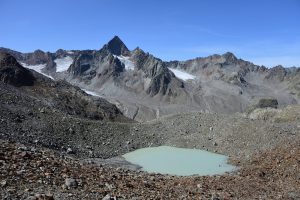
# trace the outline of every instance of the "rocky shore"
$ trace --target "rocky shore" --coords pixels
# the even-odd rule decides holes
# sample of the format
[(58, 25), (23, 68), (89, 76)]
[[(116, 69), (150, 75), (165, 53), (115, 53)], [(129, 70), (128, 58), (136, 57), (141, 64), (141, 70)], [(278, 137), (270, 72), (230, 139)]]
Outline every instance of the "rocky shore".
[(300, 162), (300, 140), (290, 143), (284, 143), (272, 149), (253, 156), (246, 162), (240, 163), (240, 170), (232, 174), (198, 177), (200, 176), (180, 177), (156, 174), (149, 174), (142, 172), (120, 169), (111, 168), (102, 166), (98, 167), (80, 163), (78, 160), (66, 157), (48, 150), (32, 146), (25, 146), (21, 144), (8, 142), (0, 140), (0, 177), (1, 181), (0, 194), (1, 199), (94, 199), (206, 199), (300, 199), (300, 170), (299, 166)]

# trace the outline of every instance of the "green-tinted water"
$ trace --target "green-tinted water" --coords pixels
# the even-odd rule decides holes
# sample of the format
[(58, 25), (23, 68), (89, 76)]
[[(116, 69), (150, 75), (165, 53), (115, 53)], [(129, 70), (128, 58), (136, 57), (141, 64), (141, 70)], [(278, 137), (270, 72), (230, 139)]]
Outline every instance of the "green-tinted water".
[(164, 174), (179, 175), (185, 176), (197, 174), (198, 175), (207, 175), (222, 174), (226, 172), (229, 172), (235, 169), (235, 167), (231, 165), (227, 164), (228, 157), (223, 155), (209, 152), (208, 151), (193, 149), (178, 148), (166, 146), (162, 146), (158, 147), (144, 148), (122, 155), (129, 162), (135, 164), (140, 165), (144, 171)]

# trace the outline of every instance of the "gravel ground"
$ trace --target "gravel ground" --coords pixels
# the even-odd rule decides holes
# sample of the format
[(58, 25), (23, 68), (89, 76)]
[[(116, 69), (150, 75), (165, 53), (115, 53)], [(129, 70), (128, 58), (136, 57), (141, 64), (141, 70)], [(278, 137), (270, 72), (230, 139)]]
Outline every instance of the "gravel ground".
[(234, 174), (230, 174), (211, 176), (201, 176), (181, 177), (153, 174), (149, 174), (141, 172), (103, 167), (96, 167), (82, 164), (76, 160), (68, 158), (44, 149), (8, 142), (0, 140), (0, 199), (114, 199), (216, 199), (300, 199), (300, 170), (299, 166), (300, 162), (300, 140), (290, 143), (286, 142), (275, 148), (253, 156), (248, 161), (243, 163), (240, 170)]
[(161, 119), (135, 125), (135, 130), (148, 136), (158, 138), (161, 143), (165, 145), (180, 147), (202, 149), (227, 155), (231, 157), (238, 157), (241, 159), (246, 159), (254, 153), (270, 149), (283, 141), (292, 141), (300, 137), (300, 106), (290, 106), (284, 109), (279, 110), (266, 118), (262, 119), (254, 119), (245, 114), (238, 113), (231, 115), (213, 114), (196, 112), (165, 117)]

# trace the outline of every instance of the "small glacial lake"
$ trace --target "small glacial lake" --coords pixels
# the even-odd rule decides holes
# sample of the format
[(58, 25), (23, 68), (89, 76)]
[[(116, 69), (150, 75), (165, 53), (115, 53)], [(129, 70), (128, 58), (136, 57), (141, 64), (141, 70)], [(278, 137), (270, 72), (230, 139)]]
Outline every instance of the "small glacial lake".
[(194, 175), (208, 175), (223, 174), (223, 173), (232, 171), (237, 168), (232, 165), (227, 164), (228, 157), (223, 155), (210, 152), (202, 150), (194, 149), (190, 149), (180, 148), (165, 146), (156, 147), (144, 148), (128, 153), (122, 156), (129, 162), (141, 166), (143, 171), (146, 171), (152, 173), (157, 173), (175, 175), (185, 176)]

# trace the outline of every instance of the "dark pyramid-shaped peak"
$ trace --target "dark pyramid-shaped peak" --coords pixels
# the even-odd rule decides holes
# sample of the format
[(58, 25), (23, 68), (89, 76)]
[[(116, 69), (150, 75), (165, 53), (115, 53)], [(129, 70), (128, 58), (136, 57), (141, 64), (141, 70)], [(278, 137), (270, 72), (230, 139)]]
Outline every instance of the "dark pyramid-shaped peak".
[(233, 59), (237, 59), (235, 55), (231, 52), (227, 52), (222, 55), (222, 56), (226, 58), (228, 58), (231, 59), (229, 58)]
[(130, 52), (126, 46), (123, 42), (118, 36), (114, 36), (114, 38), (109, 41), (105, 47), (113, 54), (119, 56), (121, 55), (126, 56), (130, 55)]
[(231, 52), (227, 52), (222, 55), (222, 56), (227, 59), (232, 60), (237, 60), (236, 56), (232, 53)]
[(111, 43), (119, 43), (123, 44), (123, 42), (118, 36), (114, 36), (108, 43), (108, 44)]
[(232, 53), (231, 52), (227, 52), (221, 56), (225, 58), (227, 62), (232, 63), (236, 62), (238, 60), (236, 56)]

